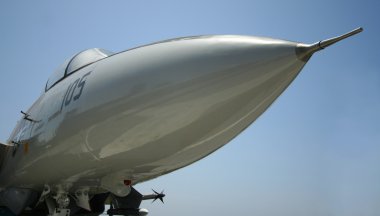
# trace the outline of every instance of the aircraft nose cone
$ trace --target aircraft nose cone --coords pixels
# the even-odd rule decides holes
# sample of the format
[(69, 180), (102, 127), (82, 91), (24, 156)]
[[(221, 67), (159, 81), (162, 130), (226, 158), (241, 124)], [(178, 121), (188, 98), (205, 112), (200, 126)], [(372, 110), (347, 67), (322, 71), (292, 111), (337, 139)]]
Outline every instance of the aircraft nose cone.
[[(263, 95), (269, 96), (273, 94), (277, 96), (286, 88), (302, 69), (306, 62), (299, 59), (297, 55), (298, 43), (282, 40), (269, 38), (237, 36), (233, 38), (229, 38), (231, 41), (231, 46), (226, 57), (221, 60), (219, 64), (224, 65), (224, 68), (228, 68), (230, 78), (237, 80), (235, 84), (229, 84), (226, 82), (225, 86), (239, 86), (247, 91), (257, 88), (251, 94), (254, 99), (259, 91)], [(229, 46), (228, 42), (224, 42), (223, 47), (227, 47)], [(264, 100), (264, 97), (260, 99)]]
[[(97, 79), (92, 96), (89, 101), (99, 102), (96, 127), (91, 128), (88, 133), (88, 141), (91, 148), (97, 150), (97, 157), (104, 158), (134, 149), (138, 150), (144, 146), (147, 157), (143, 160), (154, 161), (200, 144), (206, 147), (199, 153), (193, 153), (183, 156), (185, 161), (190, 162), (203, 155), (209, 153), (220, 146), (201, 144), (210, 137), (222, 133), (228, 125), (236, 125), (235, 130), (240, 130), (255, 120), (279, 95), (289, 85), (305, 63), (297, 58), (295, 50), (298, 43), (267, 38), (230, 35), (232, 36), (206, 36), (178, 39), (152, 44), (117, 54), (101, 62), (93, 73)], [(157, 145), (166, 151), (157, 153), (154, 149)], [(105, 139), (104, 134), (113, 134)], [(226, 141), (222, 141), (217, 144), (224, 145)], [(227, 136), (222, 140), (231, 138)], [(129, 159), (134, 156), (128, 155)]]

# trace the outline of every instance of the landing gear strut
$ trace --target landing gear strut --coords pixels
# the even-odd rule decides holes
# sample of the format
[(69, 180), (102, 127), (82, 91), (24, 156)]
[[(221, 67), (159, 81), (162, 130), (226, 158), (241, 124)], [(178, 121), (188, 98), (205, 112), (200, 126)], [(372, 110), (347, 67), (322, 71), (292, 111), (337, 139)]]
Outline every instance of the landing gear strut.
[(48, 207), (49, 211), (49, 216), (70, 216), (70, 210), (68, 207), (70, 203), (70, 198), (69, 200), (67, 189), (60, 185), (57, 186), (56, 194), (54, 196), (46, 198), (46, 203)]

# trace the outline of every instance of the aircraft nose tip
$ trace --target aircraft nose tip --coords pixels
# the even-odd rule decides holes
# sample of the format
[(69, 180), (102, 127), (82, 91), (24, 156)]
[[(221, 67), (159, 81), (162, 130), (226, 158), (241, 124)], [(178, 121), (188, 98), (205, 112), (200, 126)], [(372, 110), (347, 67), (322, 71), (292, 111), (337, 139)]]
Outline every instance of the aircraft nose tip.
[(316, 52), (321, 50), (335, 43), (347, 38), (359, 33), (363, 31), (363, 30), (362, 26), (358, 28), (353, 30), (345, 34), (339, 36), (324, 40), (311, 44), (305, 44), (301, 43), (297, 45), (296, 50), (297, 58), (305, 62), (309, 60), (312, 55)]

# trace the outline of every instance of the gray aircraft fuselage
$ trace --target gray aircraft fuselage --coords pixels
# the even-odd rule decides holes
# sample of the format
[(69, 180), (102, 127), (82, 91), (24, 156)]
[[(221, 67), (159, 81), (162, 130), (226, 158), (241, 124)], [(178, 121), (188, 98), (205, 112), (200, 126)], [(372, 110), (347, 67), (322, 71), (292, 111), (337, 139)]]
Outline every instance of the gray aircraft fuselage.
[[(313, 53), (331, 44), (329, 40), (310, 45), (275, 39), (259, 37), (224, 35), (222, 36), (204, 36), (181, 38), (156, 43), (113, 54), (100, 49), (87, 50), (68, 60), (49, 78), (45, 90), (33, 105), (25, 112), (25, 116), (19, 122), (7, 142), (2, 144), (0, 150), (0, 183), (3, 199), (8, 189), (21, 188), (41, 192), (48, 184), (53, 192), (62, 190), (72, 194), (84, 188), (90, 195), (108, 192), (121, 197), (128, 195), (132, 188), (126, 181), (132, 185), (155, 178), (190, 164), (208, 155), (227, 143), (255, 121), (280, 95), (295, 78)], [(0, 197), (0, 204), (7, 205)]]

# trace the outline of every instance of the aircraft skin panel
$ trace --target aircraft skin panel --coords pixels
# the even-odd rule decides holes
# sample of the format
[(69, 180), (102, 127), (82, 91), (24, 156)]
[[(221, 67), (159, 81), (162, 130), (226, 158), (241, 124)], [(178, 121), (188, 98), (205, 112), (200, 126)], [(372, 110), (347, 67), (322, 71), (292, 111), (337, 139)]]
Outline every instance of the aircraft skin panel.
[[(0, 206), (5, 206), (17, 215), (33, 203), (41, 204), (50, 215), (70, 215), (70, 210), (77, 211), (79, 207), (98, 213), (103, 212), (107, 196), (115, 208), (109, 209), (109, 214), (146, 215), (147, 211), (138, 207), (143, 199), (163, 200), (164, 192), (144, 196), (135, 190), (132, 186), (184, 167), (210, 154), (229, 142), (251, 124), (274, 102), (296, 77), (314, 53), (340, 40), (361, 32), (361, 27), (344, 35), (312, 44), (305, 44), (269, 38), (230, 35), (190, 37), (164, 41), (113, 54), (101, 49), (92, 49), (81, 52), (67, 61), (49, 79), (46, 90), (39, 98), (23, 115), (6, 143), (0, 143)], [(69, 207), (70, 199), (77, 203)]]
[(8, 154), (10, 151), (12, 147), (12, 145), (0, 141), (0, 169), (2, 168), (3, 164), (6, 159)]
[[(278, 40), (246, 37), (227, 36), (221, 37), (175, 41), (170, 44), (161, 43), (121, 53), (76, 72), (46, 92), (41, 100), (29, 114), (39, 121), (34, 123), (31, 134), (29, 152), (23, 154), (7, 184), (33, 188), (41, 188), (45, 178), (53, 184), (64, 180), (69, 183), (88, 182), (95, 187), (101, 186), (96, 179), (100, 179), (112, 170), (127, 179), (132, 179), (137, 183), (180, 168), (204, 157), (225, 144), (255, 120), (279, 95), (289, 84), (302, 68), (304, 63), (295, 57), (295, 43)], [(273, 70), (263, 63), (261, 59), (272, 62)], [(259, 43), (271, 43), (271, 47), (264, 46)], [(247, 44), (252, 44), (255, 49), (247, 48)], [(275, 57), (270, 49), (276, 49)], [(209, 50), (203, 50), (206, 44)], [(80, 93), (80, 98), (75, 99)]]

